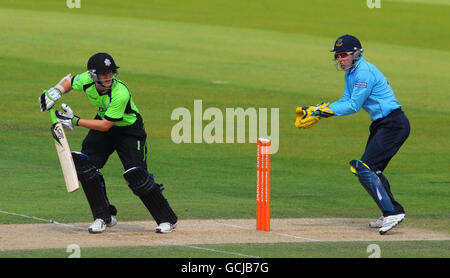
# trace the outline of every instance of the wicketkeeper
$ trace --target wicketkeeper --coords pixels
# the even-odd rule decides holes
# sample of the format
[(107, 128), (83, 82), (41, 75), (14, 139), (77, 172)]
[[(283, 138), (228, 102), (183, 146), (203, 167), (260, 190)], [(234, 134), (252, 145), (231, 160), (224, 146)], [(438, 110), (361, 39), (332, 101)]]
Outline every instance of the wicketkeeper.
[(398, 151), (409, 135), (410, 131), (410, 124), (394, 94), (393, 90), (384, 75), (372, 64), (366, 61), (362, 54), (363, 50), (360, 42), (355, 36), (345, 35), (337, 39), (333, 48), (336, 69), (345, 71), (345, 87), (343, 97), (339, 100), (330, 104), (322, 103), (316, 106), (297, 107), (297, 116), (295, 124), (296, 128), (309, 128), (323, 118), (349, 115), (357, 112), (362, 108), (368, 112), (372, 121), (370, 128), (370, 133), (364, 153), (360, 159), (350, 160), (350, 169), (358, 178), (360, 182), (374, 200), (382, 212), (382, 216), (378, 220), (368, 223), (370, 227), (379, 228), (380, 234), (384, 234), (402, 222), (405, 217), (405, 210), (394, 198), (388, 181), (383, 172), (391, 159)]
[(72, 153), (79, 180), (82, 186), (91, 209), (94, 221), (88, 229), (90, 233), (100, 233), (117, 224), (116, 215), (117, 211), (107, 198), (104, 178), (100, 172), (111, 154), (116, 151), (123, 165), (125, 171), (123, 175), (133, 193), (139, 197), (157, 223), (156, 233), (169, 233), (176, 227), (177, 217), (162, 193), (163, 185), (155, 182), (154, 177), (147, 169), (147, 151), (146, 134), (143, 121), (138, 109), (134, 103), (129, 90), (125, 84), (117, 78), (118, 67), (111, 56), (106, 53), (98, 53), (90, 57), (87, 66), (87, 71), (73, 76), (69, 74), (62, 79), (58, 84), (44, 92), (39, 98), (41, 111), (49, 110), (65, 94), (73, 89), (84, 92), (93, 106), (98, 110), (94, 119), (83, 119), (75, 115), (67, 104), (62, 104), (63, 112), (55, 111), (57, 119), (67, 130), (73, 130), (73, 126), (80, 126), (90, 129), (82, 144), (81, 152)]

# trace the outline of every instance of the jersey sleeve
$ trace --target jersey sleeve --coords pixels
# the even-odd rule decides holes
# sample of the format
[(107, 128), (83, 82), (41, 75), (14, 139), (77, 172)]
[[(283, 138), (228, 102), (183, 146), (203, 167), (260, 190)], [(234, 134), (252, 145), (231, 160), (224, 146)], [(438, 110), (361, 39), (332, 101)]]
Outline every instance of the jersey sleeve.
[(76, 75), (72, 78), (72, 89), (75, 90), (85, 90), (85, 86), (92, 84), (94, 82), (88, 72), (84, 72)]
[(104, 117), (107, 120), (116, 122), (119, 121), (123, 120), (123, 118), (125, 111), (130, 99), (130, 94), (128, 90), (123, 86), (119, 86), (112, 91), (111, 96), (111, 100)]
[(375, 81), (373, 75), (368, 71), (362, 71), (357, 74), (353, 84), (349, 84), (349, 86), (352, 86), (351, 93), (350, 93), (348, 88), (346, 88), (343, 98), (335, 102), (330, 105), (330, 109), (338, 116), (350, 115), (357, 112), (361, 109), (371, 92)]

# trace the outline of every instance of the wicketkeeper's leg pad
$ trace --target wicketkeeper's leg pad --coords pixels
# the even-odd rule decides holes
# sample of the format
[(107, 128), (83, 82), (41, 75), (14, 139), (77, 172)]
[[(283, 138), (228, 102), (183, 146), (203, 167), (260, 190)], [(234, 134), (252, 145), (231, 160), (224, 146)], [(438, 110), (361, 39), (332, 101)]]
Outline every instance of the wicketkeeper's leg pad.
[(158, 225), (164, 222), (169, 222), (174, 225), (178, 220), (176, 215), (162, 194), (163, 186), (155, 182), (152, 175), (144, 168), (138, 167), (134, 167), (127, 170), (123, 175), (133, 193), (140, 198)]
[(357, 176), (361, 184), (371, 196), (374, 200), (382, 212), (384, 216), (390, 215), (394, 213), (394, 207), (392, 202), (390, 198), (378, 176), (375, 172), (371, 170), (369, 166), (364, 163), (360, 160), (355, 159), (355, 160), (350, 161), (350, 168), (351, 172)]
[(103, 179), (99, 173), (97, 168), (89, 161), (89, 157), (87, 155), (80, 152), (72, 152), (72, 155), (79, 180), (82, 185), (84, 191), (93, 215), (94, 220), (98, 218), (102, 219), (108, 224), (111, 220), (111, 213), (109, 208), (109, 204), (103, 189), (102, 184)]

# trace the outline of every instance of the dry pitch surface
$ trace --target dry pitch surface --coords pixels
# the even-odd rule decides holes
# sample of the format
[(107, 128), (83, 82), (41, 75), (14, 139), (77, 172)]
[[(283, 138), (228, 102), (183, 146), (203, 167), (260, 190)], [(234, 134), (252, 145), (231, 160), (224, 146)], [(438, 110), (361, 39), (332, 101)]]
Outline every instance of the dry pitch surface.
[(383, 236), (379, 235), (378, 229), (368, 228), (369, 219), (320, 218), (312, 219), (295, 218), (297, 219), (272, 219), (270, 232), (259, 231), (255, 229), (256, 221), (252, 219), (180, 220), (174, 232), (167, 234), (157, 234), (153, 232), (156, 226), (154, 221), (143, 221), (121, 222), (101, 234), (89, 234), (86, 229), (91, 223), (81, 223), (65, 224), (57, 223), (35, 224), (8, 224), (0, 225), (0, 250), (34, 249), (49, 248), (65, 248), (71, 244), (76, 244), (82, 247), (148, 246), (169, 245), (175, 245), (184, 246), (198, 244), (240, 243), (268, 243), (291, 242), (321, 242), (330, 241), (341, 242), (345, 241), (434, 240), (450, 240), (450, 235), (433, 231), (408, 227), (407, 220)]

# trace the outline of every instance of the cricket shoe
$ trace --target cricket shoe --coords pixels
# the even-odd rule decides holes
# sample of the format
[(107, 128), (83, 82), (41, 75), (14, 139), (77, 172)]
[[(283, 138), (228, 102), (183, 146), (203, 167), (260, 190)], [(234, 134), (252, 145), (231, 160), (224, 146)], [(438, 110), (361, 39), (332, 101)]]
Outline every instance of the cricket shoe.
[(168, 222), (162, 222), (164, 223), (160, 223), (159, 225), (155, 230), (156, 233), (168, 233), (172, 232), (175, 228), (176, 227), (176, 223), (174, 224), (172, 224)]
[(109, 228), (115, 226), (118, 222), (115, 216), (113, 215), (111, 215), (111, 220), (110, 222), (106, 224), (107, 228)]
[(406, 215), (405, 213), (400, 213), (402, 214), (393, 215), (396, 217), (399, 224), (405, 219)]
[(97, 219), (95, 219), (94, 223), (90, 225), (88, 229), (89, 233), (102, 233), (106, 231), (106, 224), (104, 220), (99, 218)]
[(383, 223), (384, 217), (382, 216), (375, 221), (373, 221), (369, 223), (369, 227), (374, 228), (381, 228)]
[(382, 226), (381, 227), (378, 232), (382, 235), (398, 225), (399, 221), (398, 221), (396, 216), (394, 215), (390, 216), (384, 217)]
[[(369, 223), (369, 227), (374, 228), (381, 228), (383, 224), (383, 221), (384, 217), (382, 216), (376, 220)], [(393, 215), (391, 216), (395, 216), (397, 219), (398, 223), (401, 223), (404, 219), (406, 215), (405, 213), (400, 213), (402, 214)]]

